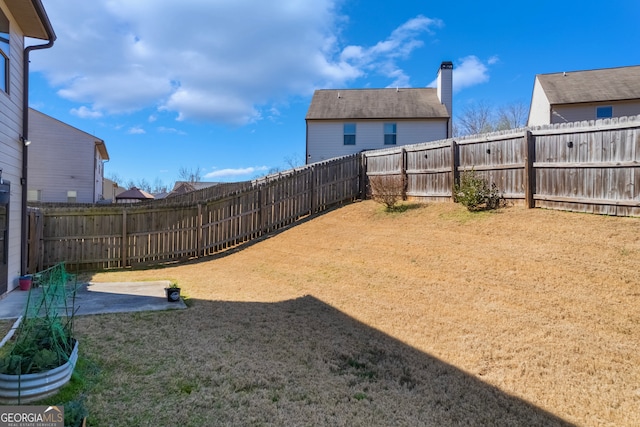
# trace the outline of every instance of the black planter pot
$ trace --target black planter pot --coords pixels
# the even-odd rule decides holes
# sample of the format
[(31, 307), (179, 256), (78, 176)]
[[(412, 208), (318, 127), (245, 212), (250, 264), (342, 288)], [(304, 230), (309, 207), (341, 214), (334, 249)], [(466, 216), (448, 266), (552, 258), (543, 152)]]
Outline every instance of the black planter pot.
[(168, 302), (176, 302), (180, 301), (180, 288), (172, 287), (174, 288), (165, 288)]

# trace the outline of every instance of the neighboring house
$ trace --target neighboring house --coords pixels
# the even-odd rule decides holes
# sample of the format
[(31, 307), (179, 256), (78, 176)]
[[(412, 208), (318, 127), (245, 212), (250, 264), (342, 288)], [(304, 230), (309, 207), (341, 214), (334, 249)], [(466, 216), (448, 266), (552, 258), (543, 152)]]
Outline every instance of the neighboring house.
[(323, 90), (315, 91), (306, 116), (307, 133), (306, 140), (306, 164), (367, 150), (445, 139), (451, 136), (452, 100), (452, 83), (453, 63), (443, 61), (438, 72), (436, 88), (339, 89)]
[[(19, 275), (27, 272), (27, 257), (26, 186), (28, 182), (27, 167), (29, 138), (28, 133), (28, 92), (29, 58), (32, 51), (51, 47), (56, 37), (45, 10), (40, 0), (0, 0), (0, 174), (0, 296), (17, 287)], [(25, 48), (25, 37), (41, 40), (46, 42)]]
[(136, 187), (132, 187), (132, 188), (119, 194), (115, 198), (117, 203), (135, 203), (147, 200), (153, 200), (154, 196), (147, 192)]
[(105, 198), (103, 189), (104, 169), (104, 162), (110, 159), (103, 140), (36, 110), (29, 108), (29, 133), (31, 142), (28, 162), (29, 172), (28, 201), (68, 203), (94, 203)]
[(107, 178), (103, 178), (103, 201), (104, 203), (108, 202), (115, 203), (116, 199), (116, 196), (127, 190), (121, 187), (114, 181)]
[(640, 66), (625, 67), (535, 75), (534, 85), (528, 121), (528, 126), (533, 126), (637, 115), (640, 114)]
[(194, 182), (180, 181), (176, 181), (176, 182), (173, 188), (165, 197), (171, 197), (188, 193), (194, 191), (203, 189), (211, 187), (220, 184), (216, 182)]

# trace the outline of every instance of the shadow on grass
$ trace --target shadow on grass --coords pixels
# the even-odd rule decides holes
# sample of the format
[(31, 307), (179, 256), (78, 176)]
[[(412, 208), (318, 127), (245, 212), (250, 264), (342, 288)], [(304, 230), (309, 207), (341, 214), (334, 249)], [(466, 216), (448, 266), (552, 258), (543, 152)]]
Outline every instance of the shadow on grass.
[[(459, 425), (568, 426), (573, 425), (558, 417), (476, 378), (434, 356), (417, 350), (394, 338), (364, 324), (312, 296), (305, 296), (298, 299), (274, 303), (259, 303), (194, 300), (188, 310), (130, 315), (88, 316), (79, 321), (86, 337), (84, 350), (88, 357), (102, 359), (104, 375), (100, 387), (92, 392), (89, 408), (92, 425), (193, 425), (250, 425), (379, 426), (402, 425), (440, 426)], [(145, 402), (141, 406), (130, 402)]]
[(393, 214), (394, 213), (401, 213), (416, 209), (425, 208), (428, 204), (422, 203), (409, 202), (411, 203), (401, 203), (397, 204), (392, 207), (385, 207), (384, 212)]

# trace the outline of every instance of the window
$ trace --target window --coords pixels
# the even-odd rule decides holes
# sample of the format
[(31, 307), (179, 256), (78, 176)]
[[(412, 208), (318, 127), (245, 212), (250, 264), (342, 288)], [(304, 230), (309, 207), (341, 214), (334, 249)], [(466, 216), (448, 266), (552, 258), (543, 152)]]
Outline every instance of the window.
[(613, 116), (613, 110), (612, 106), (605, 106), (601, 107), (597, 107), (596, 110), (596, 117), (597, 119), (608, 118), (612, 118)]
[(352, 123), (345, 123), (343, 127), (344, 139), (343, 138), (344, 144), (345, 145), (355, 145), (356, 143), (356, 124)]
[(10, 71), (9, 67), (10, 49), (10, 37), (9, 20), (0, 9), (0, 91), (7, 93), (9, 92), (9, 75)]
[(41, 191), (43, 190), (39, 190), (29, 189), (27, 192), (27, 200), (29, 201), (33, 201), (37, 202), (42, 200)]
[(384, 126), (384, 145), (395, 145), (397, 136), (396, 133), (397, 128), (396, 123), (385, 123)]
[(68, 192), (67, 190), (67, 202), (70, 203), (76, 203), (77, 197), (77, 191), (73, 190), (69, 190)]

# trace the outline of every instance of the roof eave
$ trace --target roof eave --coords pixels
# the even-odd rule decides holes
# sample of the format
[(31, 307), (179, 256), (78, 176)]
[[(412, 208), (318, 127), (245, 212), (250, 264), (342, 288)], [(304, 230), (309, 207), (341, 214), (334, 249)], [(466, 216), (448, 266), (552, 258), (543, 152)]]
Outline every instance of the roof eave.
[(638, 101), (638, 98), (626, 98), (624, 99), (601, 99), (581, 101), (561, 102), (550, 102), (549, 104), (551, 107), (564, 106), (585, 105), (587, 104), (608, 103), (627, 102), (631, 102)]
[(49, 41), (55, 41), (56, 37), (54, 30), (42, 3), (41, 0), (4, 0), (10, 12), (22, 30), (24, 36)]
[(106, 145), (103, 140), (99, 139), (95, 140), (96, 147), (101, 156), (102, 160), (110, 160), (106, 146)]

